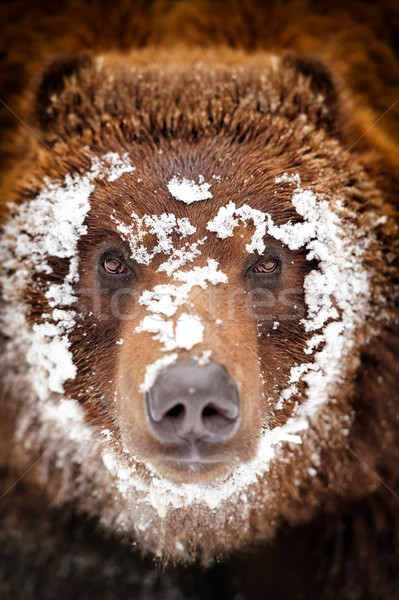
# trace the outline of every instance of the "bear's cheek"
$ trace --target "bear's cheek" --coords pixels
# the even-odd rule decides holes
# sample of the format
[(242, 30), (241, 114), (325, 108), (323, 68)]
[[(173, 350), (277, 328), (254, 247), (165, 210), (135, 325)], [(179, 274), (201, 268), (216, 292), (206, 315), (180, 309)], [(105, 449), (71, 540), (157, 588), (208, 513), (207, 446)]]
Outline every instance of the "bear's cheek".
[[(166, 351), (155, 334), (147, 331), (136, 331), (148, 313), (144, 308), (134, 320), (122, 323), (120, 332), (123, 342), (119, 347), (115, 382), (117, 402), (113, 404), (123, 446), (126, 451), (157, 468), (160, 472), (179, 481), (213, 477), (251, 459), (255, 454), (262, 428), (270, 420), (264, 400), (258, 357), (256, 324), (247, 306), (247, 295), (238, 287), (234, 290), (226, 286), (211, 286), (204, 290), (193, 289), (187, 305), (182, 306), (173, 318), (168, 320), (176, 324), (180, 314), (194, 314), (203, 328), (202, 339), (190, 349), (178, 346)], [(194, 475), (189, 463), (181, 464), (180, 459), (185, 457), (186, 449), (175, 443), (167, 443), (154, 434), (146, 406), (146, 396), (158, 378), (177, 366), (188, 365), (200, 374), (214, 367), (223, 371), (231, 386), (235, 387), (239, 400), (239, 418), (232, 434), (226, 439), (201, 446), (200, 454), (206, 461)], [(137, 305), (131, 308), (137, 314)]]

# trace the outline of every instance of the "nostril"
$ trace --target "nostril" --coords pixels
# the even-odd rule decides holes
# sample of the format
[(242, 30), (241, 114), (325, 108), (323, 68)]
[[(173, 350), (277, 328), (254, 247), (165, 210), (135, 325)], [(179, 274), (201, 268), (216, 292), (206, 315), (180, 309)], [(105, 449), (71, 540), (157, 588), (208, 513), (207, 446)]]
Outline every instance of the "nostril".
[(171, 417), (173, 418), (177, 418), (183, 414), (185, 409), (184, 408), (183, 404), (177, 404), (168, 411), (165, 416)]
[(209, 405), (205, 407), (202, 412), (202, 418), (211, 417), (219, 414), (219, 411), (212, 406), (210, 405)]

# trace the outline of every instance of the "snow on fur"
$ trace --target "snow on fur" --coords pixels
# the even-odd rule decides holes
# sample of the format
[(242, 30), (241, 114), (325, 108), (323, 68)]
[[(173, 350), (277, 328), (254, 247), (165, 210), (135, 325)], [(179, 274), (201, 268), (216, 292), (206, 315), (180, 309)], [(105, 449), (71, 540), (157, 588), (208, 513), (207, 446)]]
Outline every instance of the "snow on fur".
[[(39, 398), (44, 401), (53, 396), (53, 392), (60, 394), (64, 393), (63, 382), (76, 376), (76, 367), (73, 363), (68, 334), (75, 324), (75, 311), (69, 307), (76, 300), (72, 286), (79, 280), (78, 270), (77, 243), (81, 236), (88, 232), (84, 221), (90, 209), (89, 198), (95, 187), (94, 180), (104, 178), (113, 182), (122, 175), (134, 171), (127, 154), (108, 153), (99, 158), (93, 158), (91, 168), (85, 175), (66, 175), (63, 181), (45, 181), (42, 191), (32, 200), (19, 206), (11, 206), (11, 215), (4, 225), (1, 239), (2, 247), (0, 255), (5, 274), (0, 277), (6, 303), (2, 314), (3, 332), (11, 337), (3, 361), (13, 363), (9, 355), (22, 352), (25, 356), (23, 362), (29, 365), (30, 380)], [(45, 294), (52, 311), (43, 315), (43, 322), (30, 326), (27, 320), (30, 307), (22, 299), (35, 271), (50, 274), (52, 270), (47, 260), (50, 256), (69, 260), (69, 271), (62, 284), (50, 284)], [(16, 313), (18, 317), (18, 336), (15, 341)], [(7, 269), (11, 271), (11, 275), (6, 274)]]
[[(339, 202), (332, 208), (325, 199), (316, 196), (312, 191), (302, 189), (299, 175), (289, 176), (285, 174), (274, 183), (287, 183), (293, 185), (292, 203), (304, 222), (276, 225), (270, 214), (255, 209), (245, 204), (238, 208), (231, 202), (221, 208), (208, 224), (208, 230), (223, 239), (234, 235), (234, 230), (240, 222), (255, 227), (251, 242), (245, 247), (248, 252), (262, 253), (265, 247), (264, 238), (267, 233), (293, 250), (304, 247), (308, 249), (307, 259), (319, 259), (320, 269), (310, 273), (305, 280), (305, 298), (309, 314), (302, 321), (305, 330), (316, 332), (304, 349), (304, 363), (292, 367), (287, 387), (281, 394), (278, 409), (297, 391), (297, 384), (302, 379), (308, 384), (308, 399), (285, 424), (263, 432), (256, 456), (248, 463), (239, 465), (232, 475), (206, 487), (196, 484), (176, 485), (154, 472), (149, 485), (147, 499), (157, 510), (160, 516), (164, 516), (170, 507), (202, 503), (214, 508), (257, 481), (269, 469), (269, 464), (284, 443), (301, 444), (303, 432), (309, 427), (309, 418), (315, 414), (319, 406), (327, 401), (340, 372), (340, 366), (353, 348), (355, 331), (369, 312), (369, 285), (367, 272), (362, 265), (362, 250), (365, 246), (363, 231), (357, 231), (340, 216), (345, 217), (345, 210)], [(174, 279), (186, 282), (181, 285), (145, 292), (145, 301), (150, 311), (171, 316), (187, 298), (185, 283), (194, 284), (197, 266), (189, 271), (174, 271)], [(108, 467), (117, 478), (121, 467), (124, 475), (120, 490), (127, 498), (130, 493), (124, 469), (115, 457), (108, 461)], [(323, 350), (315, 353), (312, 362), (305, 357), (324, 341)], [(219, 275), (212, 282), (208, 272), (208, 280), (214, 284), (227, 282)], [(164, 344), (168, 337), (158, 336), (159, 341)], [(146, 374), (147, 385), (155, 379)], [(130, 482), (134, 488), (136, 481), (133, 477)], [(143, 384), (142, 390), (149, 389)]]
[(184, 178), (174, 177), (168, 182), (167, 187), (172, 196), (176, 199), (187, 204), (212, 198), (212, 194), (209, 190), (211, 184), (205, 183), (202, 175), (199, 175), (199, 184), (196, 184), (195, 181)]
[[(304, 363), (292, 367), (287, 387), (281, 396), (280, 403), (294, 393), (301, 378), (308, 384), (308, 398), (285, 424), (263, 432), (256, 456), (246, 464), (240, 464), (231, 475), (204, 486), (197, 484), (175, 485), (146, 465), (150, 477), (146, 479), (137, 474), (135, 457), (115, 454), (105, 434), (99, 442), (90, 425), (84, 423), (79, 404), (68, 399), (54, 400), (54, 392), (62, 393), (63, 382), (76, 372), (69, 353), (68, 331), (74, 324), (74, 312), (67, 307), (73, 299), (73, 284), (78, 278), (76, 250), (78, 238), (86, 233), (84, 218), (90, 209), (89, 197), (94, 187), (93, 178), (108, 175), (111, 181), (116, 168), (119, 174), (133, 170), (126, 156), (120, 162), (114, 157), (93, 162), (92, 170), (84, 176), (67, 176), (63, 182), (46, 183), (42, 192), (32, 201), (18, 208), (4, 227), (2, 262), (15, 273), (1, 277), (9, 307), (3, 314), (6, 333), (18, 331), (18, 341), (11, 341), (7, 349), (8, 357), (26, 347), (24, 359), (28, 364), (37, 395), (43, 401), (41, 414), (43, 434), (51, 438), (61, 433), (74, 442), (74, 460), (79, 461), (80, 445), (90, 440), (90, 453), (102, 455), (104, 476), (114, 482), (131, 514), (120, 512), (120, 529), (147, 527), (134, 508), (137, 497), (157, 510), (162, 518), (171, 507), (205, 504), (212, 509), (237, 496), (267, 471), (272, 458), (276, 458), (283, 442), (300, 445), (311, 416), (327, 401), (341, 365), (353, 347), (355, 330), (368, 315), (368, 276), (362, 265), (362, 231), (357, 231), (340, 216), (346, 217), (343, 205), (329, 206), (328, 202), (311, 191), (302, 189), (299, 175), (276, 178), (276, 185), (284, 183), (293, 185), (292, 203), (304, 222), (277, 226), (270, 215), (246, 205), (238, 207), (232, 202), (221, 208), (208, 225), (209, 232), (222, 239), (232, 235), (240, 222), (255, 227), (247, 252), (264, 252), (264, 235), (270, 235), (294, 250), (306, 246), (308, 259), (319, 259), (320, 268), (310, 273), (304, 282), (308, 315), (303, 321), (304, 328), (315, 333), (304, 349)], [(145, 291), (139, 301), (147, 307), (147, 315), (137, 329), (153, 333), (166, 354), (149, 366), (139, 389), (143, 392), (151, 386), (160, 372), (178, 359), (177, 348), (188, 348), (187, 325), (194, 325), (195, 316), (180, 312), (193, 286), (227, 284), (227, 278), (218, 268), (218, 262), (209, 257), (206, 267), (191, 265), (200, 254), (201, 241), (185, 242), (182, 250), (173, 247), (172, 233), (178, 233), (182, 239), (194, 234), (196, 228), (186, 219), (178, 219), (172, 214), (138, 216), (133, 211), (130, 224), (113, 219), (123, 239), (129, 242), (133, 259), (148, 265), (157, 253), (169, 258), (158, 268), (172, 278), (172, 283)], [(21, 302), (22, 293), (35, 271), (50, 272), (47, 256), (69, 258), (71, 266), (64, 282), (60, 287), (49, 286), (47, 296), (52, 310), (43, 323), (31, 330), (26, 322), (27, 306)], [(180, 194), (185, 202), (209, 198), (208, 188), (191, 188), (193, 200), (179, 179), (180, 188), (170, 186), (176, 198)], [(157, 236), (158, 243), (150, 253), (144, 245), (147, 233)], [(202, 340), (203, 326), (198, 320), (192, 348)], [(311, 360), (307, 358), (322, 342), (324, 346)], [(155, 315), (162, 326), (154, 326)], [(25, 233), (27, 221), (30, 225), (29, 234)], [(65, 435), (64, 425), (71, 424)], [(176, 324), (170, 319), (178, 315)], [(93, 457), (96, 468), (101, 468)]]

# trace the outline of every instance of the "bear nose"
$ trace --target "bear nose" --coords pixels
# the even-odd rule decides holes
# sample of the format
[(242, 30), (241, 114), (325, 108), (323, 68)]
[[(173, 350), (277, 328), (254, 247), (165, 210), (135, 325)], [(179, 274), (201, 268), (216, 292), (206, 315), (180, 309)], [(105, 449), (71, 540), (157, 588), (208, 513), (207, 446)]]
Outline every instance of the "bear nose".
[(240, 414), (240, 401), (237, 386), (230, 378), (225, 368), (220, 364), (212, 362), (200, 367), (194, 360), (168, 368), (159, 376), (150, 390), (146, 393), (146, 404), (148, 421), (153, 432), (162, 442), (169, 444), (177, 444), (188, 443), (193, 446), (202, 441), (212, 444), (216, 444), (225, 441), (230, 437), (238, 426)]

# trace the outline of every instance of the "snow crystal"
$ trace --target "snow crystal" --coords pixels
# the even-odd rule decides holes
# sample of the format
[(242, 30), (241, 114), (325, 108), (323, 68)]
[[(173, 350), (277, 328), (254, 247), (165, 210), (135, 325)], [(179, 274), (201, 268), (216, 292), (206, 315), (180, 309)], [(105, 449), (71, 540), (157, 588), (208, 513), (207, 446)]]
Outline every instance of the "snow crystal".
[(205, 241), (208, 238), (204, 237), (204, 238), (198, 241), (191, 244), (186, 243), (182, 248), (174, 248), (169, 259), (161, 264), (158, 269), (159, 272), (165, 271), (167, 275), (171, 275), (175, 271), (183, 266), (188, 262), (192, 262), (197, 256), (200, 256), (201, 252), (199, 248)]
[(187, 217), (177, 219), (178, 229), (178, 233), (182, 236), (180, 237), (185, 237), (189, 235), (193, 235), (196, 231), (196, 227), (192, 225)]
[(169, 317), (173, 316), (179, 306), (186, 302), (191, 287), (182, 285), (180, 286), (176, 286), (172, 284), (160, 284), (155, 286), (154, 286), (152, 290), (145, 290), (139, 299), (139, 303), (147, 306), (148, 311), (158, 314), (163, 314)]
[(194, 316), (183, 313), (177, 320), (175, 335), (176, 347), (180, 347), (189, 350), (201, 342), (202, 342), (203, 338), (204, 327), (200, 320)]
[(204, 366), (210, 363), (210, 357), (213, 351), (209, 350), (204, 350), (200, 356), (193, 356), (192, 358), (197, 362), (199, 366)]
[[(181, 249), (174, 248), (172, 238), (174, 232), (178, 233), (182, 238), (195, 234), (196, 229), (190, 222), (188, 218), (177, 219), (173, 213), (163, 213), (160, 215), (144, 215), (142, 218), (133, 211), (130, 216), (130, 223), (127, 224), (116, 217), (112, 213), (110, 216), (111, 220), (116, 223), (117, 229), (120, 233), (123, 239), (129, 243), (131, 252), (131, 257), (139, 263), (148, 265), (158, 253), (164, 256), (172, 255), (167, 263), (160, 269), (168, 271), (167, 265), (172, 263), (173, 260), (178, 261), (179, 266), (181, 266), (198, 255), (197, 248), (203, 243), (206, 238), (197, 241), (192, 244), (185, 243)], [(150, 252), (143, 243), (144, 238), (149, 235), (155, 235), (157, 238), (157, 244)]]
[(236, 210), (235, 202), (230, 202), (225, 206), (221, 207), (218, 212), (214, 219), (208, 222), (207, 229), (212, 232), (215, 232), (220, 239), (226, 239), (227, 237), (231, 237), (234, 233), (234, 229), (239, 223), (238, 219), (234, 217)]
[(175, 338), (173, 321), (169, 320), (165, 320), (157, 315), (146, 315), (135, 329), (137, 333), (145, 332), (154, 333), (153, 339), (159, 341), (162, 346), (162, 351), (168, 351), (178, 347)]
[(282, 176), (276, 176), (275, 178), (275, 182), (276, 184), (285, 182), (290, 183), (294, 183), (298, 185), (299, 186), (301, 182), (301, 178), (300, 178), (299, 174), (292, 174), (288, 175), (285, 171)]
[[(113, 182), (122, 174), (134, 170), (126, 153), (121, 157), (116, 153), (109, 153), (99, 158), (93, 157), (91, 168), (85, 175), (67, 174), (62, 181), (45, 181), (41, 192), (32, 200), (16, 207), (11, 206), (11, 215), (3, 226), (1, 258), (4, 267), (15, 271), (10, 275), (2, 275), (1, 280), (4, 298), (9, 302), (4, 307), (2, 316), (4, 331), (14, 338), (17, 313), (21, 322), (17, 341), (9, 344), (9, 353), (15, 352), (14, 345), (19, 344), (18, 352), (24, 353), (26, 362), (30, 368), (30, 376), (35, 390), (41, 400), (50, 397), (52, 392), (64, 393), (63, 382), (76, 376), (76, 368), (73, 363), (68, 336), (75, 323), (75, 311), (69, 307), (76, 299), (72, 285), (78, 281), (78, 261), (76, 250), (79, 238), (88, 232), (84, 221), (90, 209), (89, 197), (95, 187), (94, 180), (106, 177)], [(52, 269), (47, 262), (48, 256), (69, 260), (68, 272), (62, 284), (50, 283), (45, 294), (52, 312), (43, 314), (43, 322), (30, 326), (27, 319), (29, 308), (26, 302), (21, 300), (34, 272), (51, 273)], [(8, 360), (7, 350), (4, 360)]]
[[(200, 484), (175, 484), (161, 477), (154, 470), (145, 500), (154, 506), (161, 518), (166, 515), (169, 506), (186, 506), (201, 502), (206, 504), (209, 508), (214, 509), (229, 498), (257, 481), (259, 476), (264, 473), (275, 453), (275, 446), (279, 446), (284, 442), (301, 445), (302, 441), (298, 434), (307, 426), (305, 421), (291, 419), (283, 428), (277, 428), (265, 432), (262, 436), (257, 454), (252, 460), (244, 464), (240, 464), (229, 478), (204, 486)], [(132, 480), (132, 484), (134, 487), (136, 481)]]
[(188, 271), (178, 271), (173, 274), (175, 280), (187, 283), (191, 286), (197, 285), (204, 288), (207, 282), (211, 283), (213, 285), (220, 283), (227, 283), (228, 280), (226, 274), (218, 270), (219, 263), (216, 260), (208, 258), (206, 267), (199, 267), (197, 266)]
[[(41, 193), (29, 203), (20, 206), (16, 215), (6, 222), (2, 239), (4, 262), (21, 265), (14, 276), (1, 278), (4, 288), (10, 299), (18, 297), (18, 312), (23, 316), (30, 309), (19, 300), (34, 269), (43, 271), (47, 255), (70, 259), (69, 272), (63, 284), (52, 284), (46, 292), (50, 307), (70, 305), (74, 298), (71, 282), (76, 281), (76, 263), (74, 255), (78, 237), (86, 233), (86, 228), (83, 223), (90, 206), (88, 200), (90, 193), (94, 188), (89, 176), (73, 176), (67, 175), (63, 183), (47, 183)], [(26, 352), (26, 359), (32, 370), (32, 379), (37, 392), (41, 398), (46, 397), (47, 390), (63, 393), (63, 384), (66, 379), (74, 377), (76, 373), (69, 347), (67, 332), (74, 324), (74, 311), (70, 310), (69, 318), (54, 324), (52, 315), (45, 315), (46, 321), (31, 328), (25, 322)], [(12, 332), (14, 326), (13, 311), (3, 317)], [(29, 235), (24, 234), (28, 227)]]
[(118, 179), (125, 173), (129, 173), (135, 171), (136, 169), (131, 163), (128, 152), (124, 153), (122, 156), (115, 152), (109, 152), (109, 153), (102, 155), (101, 158), (97, 157), (92, 157), (92, 164), (90, 174), (91, 179), (98, 178), (102, 178), (106, 177), (109, 182), (112, 182)]
[(178, 348), (182, 348), (189, 350), (195, 345), (202, 341), (204, 328), (198, 317), (182, 313), (177, 320), (175, 328), (172, 320), (165, 320), (157, 314), (153, 315), (146, 315), (136, 329), (137, 333), (144, 332), (156, 333), (153, 337), (161, 343), (163, 351), (169, 351)]
[(167, 183), (168, 190), (174, 198), (188, 204), (198, 201), (206, 200), (213, 198), (212, 194), (209, 190), (210, 184), (203, 182), (202, 176), (199, 176), (199, 184), (195, 183), (195, 181), (184, 178), (174, 177)]
[(170, 354), (163, 356), (151, 364), (147, 365), (146, 370), (144, 381), (139, 388), (140, 392), (144, 393), (150, 389), (154, 383), (158, 375), (167, 367), (171, 365), (177, 361), (178, 357), (178, 353), (174, 353)]
[[(246, 226), (248, 221), (252, 221), (255, 228), (251, 242), (245, 246), (248, 253), (256, 253), (261, 254), (265, 249), (264, 237), (266, 233), (276, 239), (281, 241), (292, 250), (296, 250), (304, 246), (315, 234), (314, 224), (312, 221), (301, 223), (288, 223), (280, 226), (276, 226), (270, 214), (261, 211), (245, 204), (237, 208), (234, 202), (230, 201), (226, 206), (220, 208), (215, 218), (208, 222), (207, 227), (209, 231), (215, 232), (218, 238), (225, 239), (234, 235), (234, 230), (241, 222)], [(314, 199), (313, 192), (306, 192), (308, 198), (307, 206), (309, 211), (309, 206)], [(304, 201), (302, 194), (292, 200), (295, 207), (295, 200)]]
[[(171, 319), (176, 313), (178, 309), (188, 301), (189, 295), (193, 287), (198, 286), (205, 289), (209, 282), (213, 285), (227, 282), (227, 276), (217, 269), (219, 265), (216, 260), (207, 258), (207, 265), (202, 267), (196, 266), (189, 270), (176, 270), (170, 268), (172, 263), (167, 262), (162, 264), (158, 270), (167, 270), (163, 267), (168, 264), (169, 272), (173, 274), (173, 279), (180, 284), (158, 284), (151, 290), (145, 290), (139, 299), (139, 303), (147, 307), (147, 313), (135, 330), (138, 333), (144, 332), (153, 333), (153, 339), (158, 341), (161, 345), (161, 351), (166, 352), (179, 348), (190, 350), (203, 340), (204, 327), (199, 317), (183, 312), (178, 318), (176, 323)], [(177, 256), (174, 252), (171, 256)]]
[(35, 377), (35, 388), (40, 399), (46, 399), (49, 391), (64, 393), (63, 383), (68, 379), (74, 379), (76, 375), (76, 367), (73, 363), (71, 354), (69, 348), (70, 344), (66, 332), (75, 324), (72, 320), (66, 325), (64, 321), (56, 325), (49, 322), (38, 324), (34, 324), (32, 328), (33, 332), (31, 336), (31, 344), (27, 349), (26, 357), (29, 364), (37, 366), (35, 368), (49, 374), (45, 378)]
[(131, 164), (130, 159), (128, 153), (126, 153), (121, 156), (115, 152), (110, 152), (102, 156), (102, 162), (106, 161), (109, 162), (108, 175), (108, 181), (112, 182), (116, 180), (125, 173), (129, 173), (135, 171), (136, 168)]
[(50, 403), (43, 404), (43, 417), (50, 422), (56, 420), (58, 424), (64, 431), (68, 431), (68, 435), (72, 435), (74, 439), (79, 440), (81, 435), (85, 431), (81, 426), (84, 419), (84, 412), (80, 404), (74, 400), (66, 398), (61, 398), (56, 406)]

